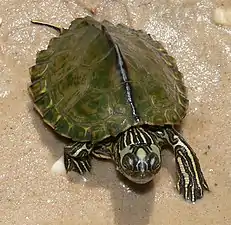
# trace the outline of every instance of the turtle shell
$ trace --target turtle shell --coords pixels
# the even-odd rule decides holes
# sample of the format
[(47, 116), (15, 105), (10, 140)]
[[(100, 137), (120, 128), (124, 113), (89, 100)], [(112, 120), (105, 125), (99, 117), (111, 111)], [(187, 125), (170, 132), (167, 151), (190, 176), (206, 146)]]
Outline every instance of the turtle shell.
[(160, 125), (169, 124), (179, 124), (185, 115), (188, 104), (186, 96), (186, 89), (183, 83), (182, 75), (178, 70), (175, 60), (170, 56), (159, 42), (153, 40), (151, 36), (140, 30), (131, 29), (124, 25), (114, 25), (107, 21), (99, 22), (90, 17), (76, 19), (72, 21), (71, 26), (58, 36), (50, 40), (48, 48), (37, 53), (36, 64), (30, 68), (31, 82), (29, 89), (36, 109), (40, 114), (45, 122), (58, 133), (75, 141), (99, 141), (109, 136), (115, 136), (131, 126), (142, 124)]

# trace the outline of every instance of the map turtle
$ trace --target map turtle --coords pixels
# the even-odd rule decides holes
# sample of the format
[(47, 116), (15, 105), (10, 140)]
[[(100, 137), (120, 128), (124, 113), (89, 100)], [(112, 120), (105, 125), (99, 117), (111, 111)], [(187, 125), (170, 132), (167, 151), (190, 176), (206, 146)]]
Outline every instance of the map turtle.
[(174, 58), (169, 55), (160, 42), (153, 40), (152, 36), (141, 30), (135, 30), (121, 24), (115, 25), (106, 20), (99, 22), (89, 16), (82, 18), (78, 18), (73, 21), (68, 29), (37, 21), (31, 21), (37, 24), (47, 25), (59, 31), (59, 36), (51, 39), (47, 49), (37, 53), (35, 65), (30, 68), (31, 83), (29, 89), (35, 108), (41, 116), (44, 122), (50, 126), (55, 132), (69, 139), (71, 143), (64, 147), (64, 163), (66, 171), (75, 171), (81, 174), (91, 169), (91, 161), (93, 157), (104, 159), (111, 159), (115, 164), (116, 169), (133, 183), (145, 184), (153, 180), (154, 176), (161, 168), (161, 151), (167, 147), (174, 153), (178, 177), (177, 188), (186, 200), (193, 202), (203, 197), (204, 190), (209, 190), (196, 154), (180, 133), (175, 129), (175, 125), (180, 125), (182, 120), (185, 116), (188, 106), (187, 94), (182, 75), (179, 71)]

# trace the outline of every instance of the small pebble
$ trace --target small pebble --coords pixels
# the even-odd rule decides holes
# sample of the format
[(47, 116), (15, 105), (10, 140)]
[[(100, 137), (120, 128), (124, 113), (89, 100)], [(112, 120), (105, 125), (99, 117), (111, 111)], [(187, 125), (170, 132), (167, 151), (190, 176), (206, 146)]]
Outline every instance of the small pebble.
[(61, 156), (53, 165), (51, 169), (51, 172), (54, 174), (66, 174), (66, 172), (64, 164), (64, 156)]
[(95, 7), (96, 8), (91, 8), (90, 11), (93, 16), (97, 14), (97, 8)]
[(0, 27), (2, 23), (2, 18), (0, 18)]
[(216, 24), (222, 25), (231, 26), (231, 7), (228, 7), (223, 6), (216, 8), (214, 11), (213, 15), (213, 19)]

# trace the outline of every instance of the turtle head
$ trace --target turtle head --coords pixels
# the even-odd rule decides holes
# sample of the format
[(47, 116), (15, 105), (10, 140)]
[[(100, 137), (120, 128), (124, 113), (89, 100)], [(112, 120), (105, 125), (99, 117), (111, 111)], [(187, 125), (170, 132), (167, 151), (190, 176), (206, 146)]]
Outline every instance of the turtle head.
[(158, 172), (161, 166), (161, 160), (160, 151), (159, 147), (153, 144), (142, 143), (138, 143), (136, 144), (132, 144), (128, 145), (119, 151), (118, 152), (119, 155), (117, 163), (117, 170), (121, 173), (131, 181), (135, 183), (142, 184), (148, 183), (149, 182), (153, 179), (154, 175)]

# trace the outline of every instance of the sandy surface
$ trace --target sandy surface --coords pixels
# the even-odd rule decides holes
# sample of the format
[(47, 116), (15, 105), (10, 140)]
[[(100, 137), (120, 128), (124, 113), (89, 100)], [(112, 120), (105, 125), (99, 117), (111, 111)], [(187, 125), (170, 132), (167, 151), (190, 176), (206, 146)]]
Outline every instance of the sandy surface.
[[(211, 17), (214, 8), (230, 1), (199, 0), (84, 0), (0, 0), (0, 15), (2, 22), (0, 29), (0, 148), (1, 155), (0, 174), (0, 224), (9, 225), (76, 225), (92, 224), (141, 225), (188, 224), (216, 225), (231, 224), (231, 107), (231, 46), (231, 28), (219, 27), (213, 24)], [(90, 14), (88, 8), (97, 7), (96, 20), (107, 19), (115, 23), (122, 22), (138, 29), (143, 29), (150, 33), (163, 43), (168, 50), (176, 59), (180, 69), (185, 76), (185, 80), (189, 91), (190, 107), (183, 125), (184, 135), (197, 153), (212, 193), (205, 193), (205, 197), (194, 205), (185, 202), (175, 189), (175, 182), (172, 175), (175, 170), (172, 155), (165, 154), (164, 166), (156, 177), (154, 185), (143, 192), (135, 192), (117, 176), (113, 165), (108, 162), (102, 163), (94, 159), (92, 173), (82, 177), (77, 175), (63, 176), (53, 176), (50, 171), (52, 165), (62, 154), (64, 143), (45, 127), (40, 119), (33, 109), (32, 104), (27, 92), (29, 81), (28, 67), (33, 65), (37, 51), (45, 48), (50, 38), (57, 34), (51, 29), (30, 24), (30, 19), (38, 19), (62, 25), (67, 27), (73, 18)]]

